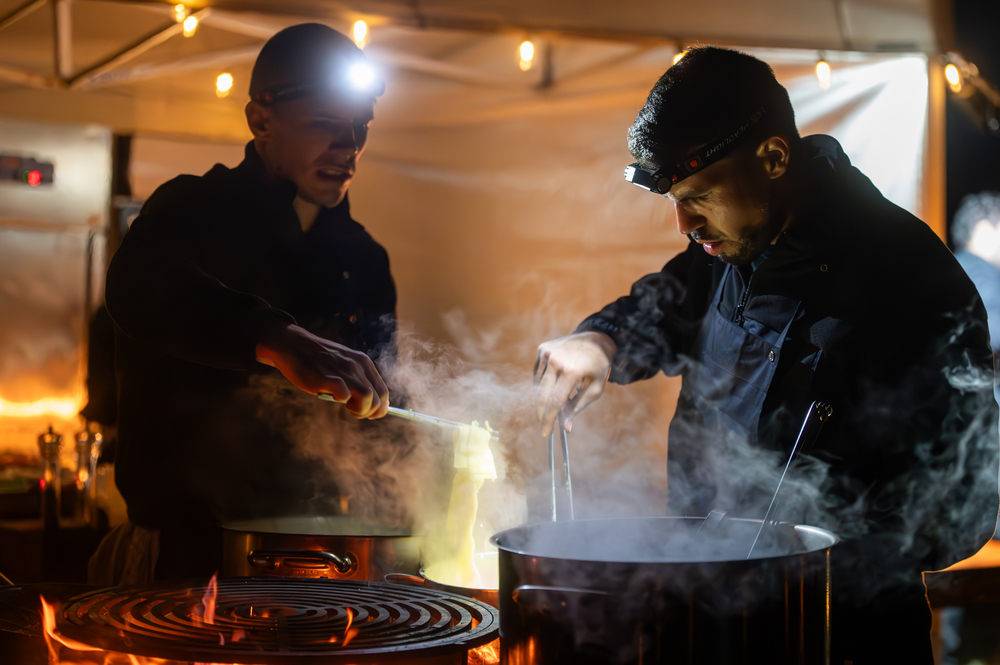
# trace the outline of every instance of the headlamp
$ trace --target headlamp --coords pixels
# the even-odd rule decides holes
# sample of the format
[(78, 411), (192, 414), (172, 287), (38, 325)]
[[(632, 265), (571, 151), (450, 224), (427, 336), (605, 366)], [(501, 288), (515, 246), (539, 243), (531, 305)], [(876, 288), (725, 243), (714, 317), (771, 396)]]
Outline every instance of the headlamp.
[(310, 80), (276, 85), (266, 89), (255, 98), (259, 103), (272, 104), (281, 101), (289, 101), (313, 94), (328, 94), (358, 97), (378, 97), (384, 93), (385, 83), (370, 64), (360, 57), (346, 62), (339, 60), (332, 76), (326, 81), (314, 79)]
[(765, 111), (765, 107), (759, 107), (750, 118), (734, 130), (721, 134), (675, 163), (669, 163), (655, 170), (644, 169), (637, 163), (630, 164), (625, 170), (625, 180), (646, 190), (665, 196), (676, 183), (716, 162), (733, 150), (753, 126), (757, 124)]

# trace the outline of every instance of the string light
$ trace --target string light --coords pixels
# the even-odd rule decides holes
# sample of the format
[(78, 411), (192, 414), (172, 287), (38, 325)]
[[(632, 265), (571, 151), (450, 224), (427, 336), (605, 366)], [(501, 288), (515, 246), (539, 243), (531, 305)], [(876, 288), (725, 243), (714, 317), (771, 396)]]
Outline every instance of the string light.
[(183, 24), (183, 35), (186, 37), (190, 37), (194, 35), (197, 29), (199, 23), (197, 17), (191, 15), (184, 19)]
[(228, 73), (223, 73), (218, 76), (216, 82), (216, 95), (221, 98), (227, 96), (232, 88), (234, 81), (232, 75)]
[(821, 59), (816, 63), (815, 70), (820, 86), (823, 90), (829, 90), (831, 83), (831, 69), (829, 63), (822, 59)]
[(676, 65), (687, 53), (687, 51), (685, 50), (680, 50), (673, 58), (672, 64)]
[(520, 69), (523, 71), (527, 71), (532, 67), (535, 49), (532, 41), (527, 41), (522, 42), (519, 48), (520, 60)]
[(189, 13), (188, 10), (184, 4), (178, 4), (174, 6), (175, 18), (176, 23), (183, 23), (188, 16)]
[(945, 77), (952, 91), (957, 94), (962, 91), (962, 77), (960, 72), (956, 65), (949, 63), (944, 70)]
[(368, 38), (368, 26), (366, 22), (362, 20), (357, 20), (353, 26), (353, 38), (358, 48), (362, 48), (367, 44)]

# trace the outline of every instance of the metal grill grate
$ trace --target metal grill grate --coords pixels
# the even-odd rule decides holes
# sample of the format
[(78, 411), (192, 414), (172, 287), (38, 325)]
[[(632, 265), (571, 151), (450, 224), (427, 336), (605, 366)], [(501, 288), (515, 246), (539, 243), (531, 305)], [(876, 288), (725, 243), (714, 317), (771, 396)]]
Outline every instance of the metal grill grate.
[(359, 582), (281, 578), (251, 579), (242, 578), (219, 580), (213, 624), (203, 618), (206, 586), (187, 588), (159, 585), (142, 588), (106, 589), (73, 598), (59, 616), (59, 630), (67, 637), (106, 650), (184, 661), (272, 664), (316, 660), (357, 663), (440, 656), (477, 647), (496, 639), (500, 619), (495, 609), (480, 601), (422, 588)]

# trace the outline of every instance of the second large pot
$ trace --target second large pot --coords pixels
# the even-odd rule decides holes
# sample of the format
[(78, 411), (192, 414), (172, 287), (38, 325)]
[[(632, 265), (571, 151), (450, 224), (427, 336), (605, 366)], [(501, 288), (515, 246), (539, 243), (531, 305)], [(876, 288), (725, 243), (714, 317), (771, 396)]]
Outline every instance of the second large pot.
[(223, 577), (249, 577), (272, 576), (340, 579), (380, 582), (386, 574), (396, 573), (416, 574), (420, 567), (420, 552), (421, 538), (405, 531), (367, 524), (350, 517), (303, 516), (252, 520), (223, 525)]
[(745, 560), (760, 520), (732, 519), (700, 531), (703, 518), (652, 517), (546, 523), (519, 527), (496, 534), (491, 541), (499, 548), (501, 635), (504, 646), (501, 662), (512, 664), (708, 663), (827, 663), (829, 651), (829, 551), (839, 540), (834, 534), (818, 528), (786, 524), (771, 527), (751, 560)]

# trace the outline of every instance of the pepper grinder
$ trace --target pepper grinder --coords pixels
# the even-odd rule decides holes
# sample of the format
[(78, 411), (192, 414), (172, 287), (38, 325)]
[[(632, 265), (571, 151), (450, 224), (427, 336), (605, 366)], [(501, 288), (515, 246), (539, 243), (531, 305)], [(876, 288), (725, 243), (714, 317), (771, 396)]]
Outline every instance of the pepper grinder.
[(99, 457), (102, 438), (100, 432), (92, 430), (89, 423), (86, 428), (75, 435), (76, 444), (77, 462), (76, 473), (77, 501), (75, 507), (75, 520), (78, 525), (87, 525), (96, 526), (96, 488), (94, 481), (96, 470), (96, 464)]
[(47, 431), (38, 437), (38, 444), (42, 460), (42, 476), (40, 480), (41, 498), (41, 515), (44, 531), (56, 530), (59, 526), (61, 489), (61, 474), (60, 453), (62, 445), (62, 436), (54, 432), (51, 424)]

